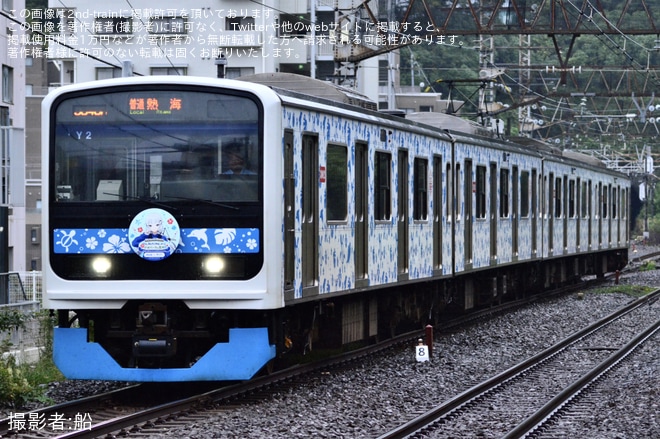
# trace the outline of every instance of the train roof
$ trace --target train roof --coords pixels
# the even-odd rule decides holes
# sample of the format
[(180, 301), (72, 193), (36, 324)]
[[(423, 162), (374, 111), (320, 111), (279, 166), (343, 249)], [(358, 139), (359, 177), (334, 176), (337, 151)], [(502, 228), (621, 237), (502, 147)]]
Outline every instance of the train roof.
[(351, 105), (370, 110), (377, 110), (378, 104), (365, 95), (351, 89), (309, 77), (291, 73), (263, 73), (239, 77), (238, 80), (265, 85), (277, 89), (282, 89), (296, 92), (310, 96)]

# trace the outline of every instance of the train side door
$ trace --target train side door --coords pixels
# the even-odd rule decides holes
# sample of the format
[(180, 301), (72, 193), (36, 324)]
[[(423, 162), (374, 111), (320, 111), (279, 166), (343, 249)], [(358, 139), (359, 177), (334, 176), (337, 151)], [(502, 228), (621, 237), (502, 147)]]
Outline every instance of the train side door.
[(515, 262), (518, 256), (519, 234), (519, 190), (520, 186), (519, 181), (519, 170), (517, 166), (514, 166), (512, 170), (512, 206), (511, 210), (512, 222), (512, 257)]
[(593, 200), (592, 183), (591, 179), (588, 183), (588, 189), (587, 193), (588, 201), (587, 200), (588, 208), (588, 250), (591, 250), (593, 244), (592, 231), (592, 227), (593, 229), (592, 223), (594, 216), (592, 201)]
[[(472, 235), (473, 231), (473, 226), (472, 222), (473, 216), (473, 195), (472, 172), (472, 160), (466, 160), (463, 176), (463, 185), (464, 231), (464, 248), (465, 268), (468, 269), (472, 267), (473, 259), (473, 250), (472, 245), (473, 239)], [(460, 169), (457, 168), (457, 178), (459, 175)]]
[(498, 217), (497, 202), (498, 190), (497, 163), (490, 163), (490, 201), (489, 205), (490, 215), (490, 254), (491, 264), (497, 264), (497, 239)]
[(318, 286), (318, 237), (319, 227), (318, 223), (319, 213), (318, 180), (318, 139), (316, 135), (305, 134), (303, 138), (302, 159), (302, 236), (301, 240), (302, 250), (301, 257), (303, 289), (307, 288), (314, 288), (307, 293), (303, 290), (303, 296), (311, 294), (316, 294)]
[(538, 208), (538, 183), (537, 178), (538, 178), (536, 169), (532, 169), (531, 180), (532, 187), (531, 192), (532, 199), (531, 202), (531, 244), (532, 256), (534, 257), (538, 254), (537, 235), (538, 232), (537, 227), (537, 220), (539, 215)]
[[(443, 177), (442, 179), (443, 164), (441, 156), (435, 156), (433, 164), (433, 237), (433, 267), (442, 275), (443, 255), (443, 226), (442, 222), (443, 204)], [(448, 198), (447, 203), (450, 203)]]
[(581, 198), (581, 192), (582, 183), (580, 178), (578, 178), (574, 188), (575, 192), (574, 196), (575, 202), (575, 216), (577, 217), (576, 226), (576, 252), (579, 252), (581, 248), (581, 236), (582, 206), (583, 201)]
[(548, 179), (548, 183), (547, 187), (548, 195), (547, 206), (548, 210), (547, 221), (548, 245), (548, 255), (553, 255), (554, 249), (554, 217), (555, 213), (554, 209), (555, 197), (555, 187), (554, 174), (550, 172)]
[(562, 202), (562, 212), (563, 234), (563, 252), (566, 253), (568, 246), (568, 222), (570, 214), (568, 207), (569, 203), (569, 198), (571, 195), (569, 192), (568, 176), (564, 176), (562, 189), (563, 193)]
[(290, 291), (294, 290), (295, 266), (295, 184), (294, 169), (293, 132), (287, 130), (284, 134), (284, 201), (285, 205), (284, 220), (284, 278), (285, 290)]
[(604, 212), (603, 207), (603, 187), (602, 183), (599, 183), (597, 189), (597, 197), (596, 206), (598, 222), (597, 228), (598, 232), (598, 249), (602, 248), (603, 242), (603, 216)]
[(408, 273), (409, 259), (408, 216), (409, 211), (408, 204), (409, 197), (408, 196), (409, 185), (408, 178), (409, 174), (408, 155), (408, 151), (401, 149), (398, 153), (398, 225), (398, 273), (400, 278)]
[(368, 145), (359, 141), (355, 146), (355, 253), (355, 274), (357, 287), (364, 286), (368, 284), (368, 188)]

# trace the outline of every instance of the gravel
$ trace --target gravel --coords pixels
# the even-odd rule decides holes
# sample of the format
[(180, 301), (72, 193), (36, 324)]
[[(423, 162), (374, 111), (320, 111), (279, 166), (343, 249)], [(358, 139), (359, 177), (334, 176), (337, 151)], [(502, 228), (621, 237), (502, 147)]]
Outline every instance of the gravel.
[[(330, 370), (303, 384), (274, 394), (266, 400), (211, 413), (204, 421), (155, 437), (200, 438), (370, 438), (384, 426), (399, 419), (406, 413), (425, 410), (431, 404), (443, 401), (532, 355), (583, 327), (588, 323), (608, 314), (634, 299), (624, 294), (601, 294), (589, 292), (580, 300), (574, 295), (531, 306), (453, 333), (435, 335), (432, 361), (420, 363), (415, 360), (414, 347), (376, 357), (348, 370)], [(647, 348), (629, 365), (625, 365), (617, 377), (603, 380), (606, 390), (594, 409), (592, 421), (576, 426), (580, 439), (597, 438), (660, 437), (660, 360), (656, 342), (652, 348)], [(47, 395), (56, 403), (113, 388), (114, 383), (69, 381), (50, 385)], [(620, 284), (660, 286), (660, 271), (622, 274)], [(637, 249), (640, 254), (647, 249)]]

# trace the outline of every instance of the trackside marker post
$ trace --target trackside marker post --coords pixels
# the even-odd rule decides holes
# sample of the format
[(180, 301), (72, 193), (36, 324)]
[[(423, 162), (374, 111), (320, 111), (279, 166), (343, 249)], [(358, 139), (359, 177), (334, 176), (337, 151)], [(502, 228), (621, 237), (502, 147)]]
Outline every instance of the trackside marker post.
[(429, 353), (428, 346), (423, 344), (423, 343), (422, 339), (418, 339), (418, 344), (415, 348), (416, 355), (416, 359), (418, 362), (422, 362), (429, 361)]

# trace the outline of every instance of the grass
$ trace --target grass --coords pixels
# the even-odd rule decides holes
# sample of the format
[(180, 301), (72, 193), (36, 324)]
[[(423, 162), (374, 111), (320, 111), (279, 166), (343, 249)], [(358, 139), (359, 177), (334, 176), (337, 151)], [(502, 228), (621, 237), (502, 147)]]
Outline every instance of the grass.
[(645, 296), (656, 290), (656, 288), (646, 286), (628, 285), (615, 285), (613, 286), (601, 287), (590, 290), (589, 292), (593, 294), (616, 294), (616, 293), (629, 295), (629, 296), (637, 298)]

